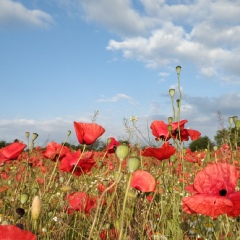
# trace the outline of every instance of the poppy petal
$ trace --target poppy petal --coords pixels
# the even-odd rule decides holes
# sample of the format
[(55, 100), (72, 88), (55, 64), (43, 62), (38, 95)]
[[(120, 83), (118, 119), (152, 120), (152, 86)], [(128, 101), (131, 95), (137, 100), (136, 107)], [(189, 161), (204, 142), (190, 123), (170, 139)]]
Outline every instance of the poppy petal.
[(233, 206), (232, 202), (228, 199), (224, 197), (218, 196), (213, 196), (206, 194), (195, 194), (195, 195), (183, 198), (182, 201), (182, 207), (184, 211), (191, 214), (193, 213), (197, 213), (213, 217), (217, 217), (218, 216), (229, 212), (232, 210)]
[(165, 139), (169, 134), (169, 132), (167, 128), (167, 124), (162, 121), (161, 121), (156, 120), (151, 123), (150, 127), (152, 130), (152, 134), (157, 138), (163, 138)]
[(6, 159), (13, 160), (17, 159), (20, 154), (21, 154), (23, 150), (27, 145), (20, 142), (15, 142), (1, 149), (1, 153)]
[(96, 140), (98, 138), (105, 132), (105, 129), (101, 126), (95, 123), (90, 123), (74, 122), (74, 127), (78, 140), (80, 144), (85, 144), (89, 145), (93, 144)]
[(31, 240), (37, 240), (36, 236), (32, 233), (30, 231), (26, 231), (19, 228), (13, 225), (0, 225), (0, 240), (14, 240), (18, 239)]
[(222, 190), (226, 190), (227, 195), (234, 192), (238, 180), (239, 174), (235, 167), (233, 165), (226, 163), (216, 163), (218, 164), (213, 164), (209, 165), (198, 173), (195, 178), (194, 183), (194, 187), (198, 192), (199, 193), (205, 193), (213, 195), (220, 195), (220, 191)]
[(138, 170), (133, 173), (133, 174), (130, 185), (131, 187), (136, 189), (142, 192), (151, 192), (155, 190), (156, 186), (156, 182), (154, 177), (148, 172), (140, 170)]
[(231, 194), (230, 194), (229, 198), (233, 204), (233, 206), (232, 211), (227, 214), (229, 216), (236, 217), (240, 215), (240, 191), (236, 192), (235, 192)]
[(159, 160), (169, 159), (176, 151), (175, 147), (171, 146), (168, 142), (165, 142), (160, 148), (156, 148), (148, 147), (143, 151), (142, 156), (150, 157), (154, 157)]

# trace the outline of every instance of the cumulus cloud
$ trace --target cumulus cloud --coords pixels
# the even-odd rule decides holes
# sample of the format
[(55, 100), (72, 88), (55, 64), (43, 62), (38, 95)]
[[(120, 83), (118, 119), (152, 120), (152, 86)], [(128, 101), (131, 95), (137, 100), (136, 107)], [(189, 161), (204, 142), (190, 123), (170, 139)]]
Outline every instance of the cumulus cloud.
[(16, 27), (29, 26), (41, 27), (45, 28), (47, 27), (54, 22), (53, 18), (50, 15), (43, 11), (37, 9), (31, 10), (26, 8), (23, 4), (9, 0), (1, 0), (0, 3), (0, 28), (2, 28), (6, 26), (12, 26)]
[(162, 0), (141, 0), (137, 1), (129, 0), (58, 0), (51, 0), (76, 12), (76, 10), (87, 20), (102, 26), (118, 35), (116, 38), (110, 39), (107, 45), (108, 50), (122, 53), (123, 58), (136, 60), (144, 63), (147, 67), (152, 68), (160, 69), (164, 67), (174, 66), (180, 63), (195, 65), (200, 75), (210, 80), (214, 78), (226, 84), (239, 84), (238, 77), (240, 73), (240, 50), (239, 46), (240, 30), (240, 6), (238, 0), (197, 0), (193, 1), (185, 0), (170, 1)]

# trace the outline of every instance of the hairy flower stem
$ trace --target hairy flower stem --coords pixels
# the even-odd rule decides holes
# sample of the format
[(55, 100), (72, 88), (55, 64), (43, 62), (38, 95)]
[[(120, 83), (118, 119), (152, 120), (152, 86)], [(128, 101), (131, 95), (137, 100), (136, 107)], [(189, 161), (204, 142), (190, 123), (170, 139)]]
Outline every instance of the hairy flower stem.
[(173, 118), (175, 122), (176, 120), (176, 113), (174, 105), (174, 96), (171, 96), (172, 105), (173, 113)]
[(117, 239), (122, 240), (123, 238), (122, 239), (123, 234), (124, 222), (124, 218), (126, 206), (127, 199), (129, 190), (132, 177), (133, 174), (131, 172), (130, 174), (127, 185), (126, 189), (125, 194), (123, 205), (123, 206), (120, 218), (120, 223), (119, 238)]
[[(118, 174), (116, 180), (108, 187), (103, 191), (98, 201), (98, 202), (94, 218), (90, 231), (88, 238), (88, 240), (91, 240), (92, 238), (93, 232), (95, 228), (95, 226), (97, 222), (98, 215), (102, 206), (102, 201), (105, 194), (118, 183), (121, 177), (122, 161), (119, 165)], [(115, 192), (116, 194), (116, 191)]]

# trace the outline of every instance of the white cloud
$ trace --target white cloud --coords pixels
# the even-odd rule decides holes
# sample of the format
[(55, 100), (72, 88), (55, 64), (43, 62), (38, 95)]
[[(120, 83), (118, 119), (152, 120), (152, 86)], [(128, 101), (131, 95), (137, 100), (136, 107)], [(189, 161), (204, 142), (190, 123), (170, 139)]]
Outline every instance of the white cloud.
[(133, 0), (51, 0), (59, 5), (78, 13), (82, 17), (89, 21), (96, 23), (119, 35), (120, 38), (116, 38), (110, 39), (106, 49), (121, 52), (124, 58), (129, 59), (133, 59), (144, 63), (147, 67), (156, 68), (171, 67), (181, 63), (195, 65), (200, 75), (210, 79), (214, 78), (226, 84), (239, 84), (238, 77), (240, 74), (240, 50), (239, 46), (240, 32), (240, 6), (238, 0), (177, 0), (173, 1), (159, 0), (139, 0), (137, 3)]
[(23, 4), (9, 0), (1, 0), (0, 3), (0, 28), (6, 26), (17, 26), (15, 27), (30, 26), (41, 27), (45, 28), (47, 27), (54, 22), (53, 18), (48, 14), (40, 10), (34, 9), (36, 10), (31, 10), (26, 8)]
[(109, 0), (82, 0), (78, 2), (82, 5), (84, 10), (87, 21), (93, 21), (106, 27), (110, 30), (121, 35), (121, 36), (137, 34), (141, 34), (145, 32), (145, 30), (154, 25), (154, 20), (148, 17), (149, 16), (144, 16), (138, 13), (132, 6), (132, 0), (113, 0), (115, 1)]
[(104, 96), (102, 97), (98, 100), (96, 101), (101, 102), (117, 102), (122, 100), (126, 100), (130, 103), (132, 104), (136, 104), (138, 103), (134, 100), (135, 99), (125, 94), (116, 94), (116, 95), (110, 98), (105, 98)]
[[(217, 116), (217, 111), (221, 112), (223, 118), (226, 120), (225, 127), (229, 126), (227, 121), (229, 116), (236, 116), (240, 117), (240, 105), (235, 103), (240, 102), (240, 97), (239, 93), (229, 93), (215, 98), (193, 97), (185, 95), (181, 110), (181, 119), (187, 119), (188, 121), (185, 127), (198, 130), (204, 135), (208, 136), (213, 140), (216, 133), (219, 128), (219, 124)], [(13, 119), (15, 120), (3, 119), (0, 120), (0, 131), (1, 133), (0, 140), (5, 140), (10, 142), (17, 138), (26, 142), (25, 132), (27, 131), (31, 133), (35, 132), (39, 134), (36, 145), (44, 146), (48, 143), (46, 142), (55, 141), (59, 143), (63, 142), (67, 135), (68, 130), (73, 131), (68, 141), (73, 144), (78, 144), (73, 125), (73, 121), (91, 122), (91, 117), (87, 118), (75, 117), (74, 120), (64, 117), (60, 118), (42, 120), (30, 119)], [(144, 109), (142, 116), (139, 112), (137, 124), (139, 131), (143, 133), (144, 137), (152, 137), (150, 128), (149, 127), (153, 120), (162, 120), (166, 122), (171, 113), (171, 109), (166, 110), (158, 103), (152, 102), (150, 108), (150, 114), (146, 115), (146, 111)], [(128, 137), (127, 133), (125, 132), (122, 120), (113, 118), (112, 111), (106, 111), (101, 113), (97, 119), (97, 123), (104, 127), (106, 131), (100, 139), (105, 140), (111, 136), (117, 139), (127, 139)], [(130, 98), (122, 93), (119, 98), (115, 96), (112, 100), (117, 99), (128, 99)], [(131, 115), (125, 117), (129, 118)]]

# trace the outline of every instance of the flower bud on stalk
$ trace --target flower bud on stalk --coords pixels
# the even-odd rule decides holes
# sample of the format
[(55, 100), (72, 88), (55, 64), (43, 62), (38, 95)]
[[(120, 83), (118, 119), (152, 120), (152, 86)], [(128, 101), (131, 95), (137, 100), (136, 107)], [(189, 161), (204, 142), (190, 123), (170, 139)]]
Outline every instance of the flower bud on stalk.
[(173, 97), (175, 93), (175, 89), (169, 89), (169, 93), (171, 97)]
[(128, 159), (127, 164), (129, 172), (131, 173), (135, 172), (138, 168), (140, 164), (140, 162), (139, 158), (135, 157), (132, 157)]
[(32, 141), (35, 141), (37, 139), (38, 135), (37, 133), (33, 133), (32, 137)]
[(129, 155), (129, 147), (127, 145), (121, 144), (123, 145), (119, 145), (116, 149), (115, 154), (116, 152), (116, 155), (121, 162)]

